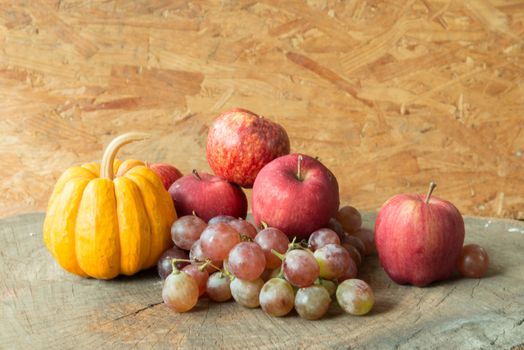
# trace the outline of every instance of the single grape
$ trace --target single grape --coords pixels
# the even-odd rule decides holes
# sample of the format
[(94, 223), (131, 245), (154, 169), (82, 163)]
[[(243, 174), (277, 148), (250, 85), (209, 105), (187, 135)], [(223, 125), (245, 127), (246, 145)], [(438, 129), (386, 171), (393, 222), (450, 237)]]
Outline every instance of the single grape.
[[(189, 253), (189, 257), (191, 260), (195, 260), (198, 262), (204, 262), (209, 258), (204, 255), (204, 254), (202, 250), (201, 242), (202, 241), (198, 240), (193, 244)], [(211, 265), (207, 265), (206, 269), (210, 274), (218, 270), (216, 268), (212, 266), (213, 265), (219, 268), (223, 267), (222, 266), (222, 261), (212, 261), (211, 260), (212, 265)]]
[(374, 235), (373, 231), (370, 230), (365, 228), (361, 228), (350, 234), (358, 238), (363, 242), (365, 246), (365, 250), (364, 255), (367, 256), (374, 254), (376, 250), (374, 239)]
[(171, 229), (171, 233), (172, 239), (176, 246), (183, 249), (187, 250), (191, 249), (192, 245), (199, 239), (201, 234), (207, 225), (203, 220), (198, 217), (194, 215), (187, 215), (181, 217), (173, 223)]
[[(157, 263), (157, 268), (159, 276), (163, 279), (166, 279), (172, 272), (172, 260), (176, 258), (177, 259), (189, 259), (187, 251), (181, 249), (175, 246), (163, 252)], [(185, 266), (189, 264), (189, 262), (178, 261), (176, 264), (176, 269), (181, 269)]]
[(207, 293), (210, 299), (219, 302), (223, 302), (231, 299), (230, 278), (226, 275), (221, 272), (215, 272), (209, 276), (206, 287)]
[(295, 298), (295, 308), (298, 314), (303, 318), (310, 320), (315, 320), (320, 318), (325, 315), (331, 302), (331, 299), (327, 290), (325, 287), (318, 285), (313, 285), (306, 288), (300, 288), (297, 292)]
[(332, 297), (336, 292), (337, 287), (336, 283), (330, 280), (326, 280), (322, 279), (320, 283), (320, 285), (324, 287), (328, 292), (330, 297)]
[(248, 308), (255, 308), (260, 305), (259, 300), (259, 295), (262, 288), (264, 284), (263, 280), (259, 278), (253, 281), (248, 281), (237, 278), (234, 278), (230, 285), (231, 293), (235, 301), (241, 305)]
[(311, 286), (319, 276), (319, 266), (313, 254), (309, 250), (295, 249), (286, 253), (282, 266), (284, 276), (291, 284), (300, 288)]
[(253, 242), (242, 242), (238, 244), (229, 252), (228, 261), (229, 270), (237, 277), (246, 280), (252, 281), (260, 277), (264, 270), (266, 265), (265, 256), (263, 251), (257, 243)]
[(165, 279), (162, 292), (162, 297), (165, 304), (175, 311), (181, 313), (188, 311), (194, 307), (198, 301), (199, 293), (198, 285), (194, 278), (185, 273), (176, 270)]
[(286, 315), (293, 309), (295, 296), (292, 286), (286, 281), (280, 278), (273, 278), (266, 282), (262, 288), (259, 297), (260, 306), (261, 306), (264, 312), (271, 316), (281, 317)]
[(320, 248), (314, 252), (314, 256), (319, 266), (319, 277), (326, 279), (336, 279), (342, 276), (349, 267), (351, 261), (351, 257), (348, 251), (340, 245), (336, 244), (329, 244)]
[(240, 218), (241, 219), (232, 220), (228, 222), (227, 223), (232, 227), (239, 233), (242, 235), (249, 237), (253, 240), (257, 234), (257, 230), (256, 229), (252, 224), (245, 220)]
[(353, 260), (354, 259), (350, 259), (350, 263), (348, 269), (337, 279), (339, 283), (346, 280), (356, 278), (358, 274), (358, 268), (356, 264)]
[(374, 305), (374, 295), (370, 286), (364, 281), (357, 279), (350, 279), (339, 284), (336, 293), (337, 300), (342, 309), (348, 313), (354, 315), (363, 315), (368, 313)]
[(201, 272), (199, 266), (195, 264), (185, 266), (181, 271), (189, 275), (194, 278), (195, 282), (196, 281), (199, 288), (199, 296), (203, 295), (206, 291), (206, 287), (207, 281), (209, 277), (209, 273), (204, 268)]
[(358, 251), (360, 253), (361, 257), (365, 254), (366, 248), (366, 247), (362, 240), (356, 236), (346, 235), (341, 241), (343, 242), (341, 243), (346, 243), (351, 245), (355, 247)]
[(236, 220), (234, 217), (226, 215), (220, 215), (212, 218), (208, 221), (208, 225), (210, 225), (222, 222), (223, 223), (228, 223), (228, 222)]
[(352, 245), (348, 243), (342, 243), (341, 246), (345, 248), (348, 252), (355, 263), (358, 268), (361, 264), (362, 260), (362, 258), (359, 251)]
[(274, 254), (273, 254), (272, 250), (274, 250), (281, 254), (283, 254), (287, 251), (289, 243), (290, 243), (288, 237), (283, 232), (278, 229), (274, 228), (267, 228), (260, 231), (256, 236), (254, 240), (262, 249), (264, 252), (266, 260), (266, 268), (274, 269), (280, 266), (282, 262), (280, 258)]
[(354, 232), (360, 228), (362, 224), (362, 220), (361, 215), (357, 209), (351, 206), (345, 206), (340, 208), (336, 216), (336, 218), (340, 223), (346, 232), (350, 233)]
[(336, 218), (331, 218), (328, 223), (327, 227), (335, 232), (336, 232), (340, 239), (341, 239), (347, 235), (344, 230), (344, 229), (340, 223)]
[(465, 277), (470, 278), (481, 278), (485, 276), (487, 272), (489, 264), (489, 257), (487, 253), (483, 248), (478, 245), (474, 244), (464, 245), (458, 260), (458, 269), (461, 274)]
[(336, 244), (340, 245), (341, 241), (336, 232), (327, 228), (323, 228), (313, 232), (310, 236), (308, 241), (308, 245), (311, 250), (314, 251), (328, 244)]
[(222, 222), (214, 224), (208, 225), (206, 229), (202, 233), (200, 240), (203, 254), (212, 260), (217, 261), (222, 261), (228, 257), (229, 252), (234, 246), (240, 242), (240, 236), (237, 231), (227, 224)]

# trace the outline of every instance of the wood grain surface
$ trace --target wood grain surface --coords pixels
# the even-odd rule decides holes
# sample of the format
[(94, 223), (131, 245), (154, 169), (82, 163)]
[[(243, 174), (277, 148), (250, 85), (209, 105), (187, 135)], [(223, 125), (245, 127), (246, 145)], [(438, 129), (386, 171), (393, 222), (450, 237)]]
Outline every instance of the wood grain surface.
[(524, 219), (524, 96), (523, 73), (524, 3), (520, 0), (439, 0), (339, 1), (331, 0), (191, 1), (147, 0), (135, 1), (25, 0), (0, 2), (0, 216), (44, 209), (53, 185), (60, 173), (70, 165), (100, 159), (103, 146), (114, 136), (129, 130), (151, 131), (156, 137), (146, 143), (130, 145), (122, 154), (147, 160), (172, 162), (187, 174), (194, 168), (209, 169), (204, 153), (207, 130), (214, 117), (230, 107), (245, 107), (281, 123), (290, 134), (292, 150), (319, 157), (339, 178), (342, 200), (364, 210), (376, 210), (389, 196), (401, 192), (423, 192), (431, 179), (440, 184), (437, 194), (452, 201), (464, 214)]
[[(161, 302), (162, 283), (154, 271), (147, 271), (133, 277), (104, 281), (85, 279), (69, 274), (60, 268), (42, 244), (42, 213), (17, 216), (0, 220), (0, 306), (0, 348), (15, 349), (55, 348), (60, 349), (126, 348), (229, 349), (351, 349), (356, 348), (383, 349), (516, 349), (524, 346), (524, 223), (512, 220), (494, 220), (466, 218), (466, 242), (476, 242), (487, 249), (491, 262), (487, 277), (482, 279), (457, 279), (422, 288), (396, 285), (387, 277), (374, 256), (365, 259), (359, 277), (367, 281), (374, 290), (376, 303), (371, 313), (363, 317), (349, 316), (333, 303), (327, 315), (320, 321), (306, 321), (294, 313), (282, 318), (267, 317), (261, 309), (246, 309), (233, 302), (214, 303), (203, 297), (193, 311), (177, 315)], [(363, 226), (373, 226), (374, 215), (366, 214)]]

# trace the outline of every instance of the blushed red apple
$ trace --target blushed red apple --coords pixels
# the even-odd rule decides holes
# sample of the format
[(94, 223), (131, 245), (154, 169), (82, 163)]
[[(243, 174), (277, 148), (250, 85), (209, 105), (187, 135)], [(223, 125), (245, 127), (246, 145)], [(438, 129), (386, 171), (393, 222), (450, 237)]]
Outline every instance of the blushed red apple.
[(169, 189), (169, 192), (174, 202), (178, 217), (194, 213), (207, 222), (213, 217), (221, 215), (228, 215), (237, 218), (245, 218), (247, 213), (247, 200), (246, 196), (240, 187), (214, 175), (193, 171), (192, 175), (187, 175), (182, 177), (173, 183)]
[(306, 155), (292, 154), (277, 158), (269, 163), (259, 172), (253, 187), (252, 199), (253, 213), (255, 224), (259, 226), (263, 222), (284, 232), (288, 237), (307, 238), (313, 231), (327, 226), (329, 221), (337, 212), (339, 205), (339, 192), (338, 183), (332, 172), (319, 161)]
[(288, 136), (284, 128), (268, 119), (244, 109), (236, 108), (225, 112), (217, 117), (209, 129), (206, 148), (208, 162), (215, 174), (229, 181), (246, 188), (251, 188), (259, 171), (268, 163), (277, 157), (288, 154), (290, 150), (290, 144)]
[(184, 175), (175, 167), (169, 164), (163, 163), (154, 163), (147, 166), (154, 171), (158, 175), (162, 182), (166, 190), (168, 190), (172, 183), (173, 183)]
[(431, 195), (436, 185), (433, 182), (427, 195), (400, 194), (391, 198), (382, 206), (376, 220), (375, 229), (375, 241), (381, 264), (392, 280), (400, 284), (412, 284), (418, 286), (424, 286), (436, 281), (448, 279), (456, 269), (456, 263), (462, 248), (465, 234), (464, 221), (458, 209), (451, 203)]

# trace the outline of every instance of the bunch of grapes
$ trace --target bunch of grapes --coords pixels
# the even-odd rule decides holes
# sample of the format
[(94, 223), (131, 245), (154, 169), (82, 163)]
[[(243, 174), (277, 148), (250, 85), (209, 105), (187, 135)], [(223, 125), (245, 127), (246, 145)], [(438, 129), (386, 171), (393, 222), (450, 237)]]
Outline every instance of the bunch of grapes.
[(158, 264), (159, 275), (164, 279), (163, 298), (165, 303), (177, 312), (184, 312), (193, 308), (200, 297), (206, 294), (212, 301), (223, 302), (232, 298), (241, 305), (248, 308), (260, 307), (269, 315), (279, 317), (287, 315), (294, 308), (301, 317), (312, 320), (321, 318), (327, 311), (334, 296), (345, 311), (354, 315), (364, 315), (372, 308), (374, 301), (372, 289), (363, 281), (356, 279), (363, 257), (374, 252), (373, 232), (361, 228), (362, 220), (360, 214), (354, 207), (343, 207), (327, 227), (313, 232), (307, 242), (289, 241), (288, 236), (277, 228), (267, 227), (259, 231), (247, 221), (226, 216), (218, 216), (206, 223), (195, 215), (183, 216), (173, 224), (171, 231), (175, 246), (164, 253)]

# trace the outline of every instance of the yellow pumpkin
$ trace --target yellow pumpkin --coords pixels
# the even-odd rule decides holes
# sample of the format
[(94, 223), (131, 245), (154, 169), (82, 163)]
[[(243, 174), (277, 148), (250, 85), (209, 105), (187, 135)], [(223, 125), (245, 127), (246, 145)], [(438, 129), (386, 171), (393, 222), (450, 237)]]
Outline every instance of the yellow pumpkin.
[(89, 163), (67, 169), (58, 180), (50, 198), (44, 224), (44, 243), (60, 265), (66, 270), (77, 275), (102, 279), (111, 279), (120, 274), (133, 275), (139, 271), (154, 266), (162, 253), (173, 245), (170, 235), (170, 226), (176, 219), (176, 212), (172, 201), (158, 176), (141, 162), (133, 160), (121, 162), (115, 159), (117, 151), (125, 144), (146, 138), (148, 134), (138, 133), (128, 133), (115, 138), (106, 148), (100, 165), (96, 163)]

